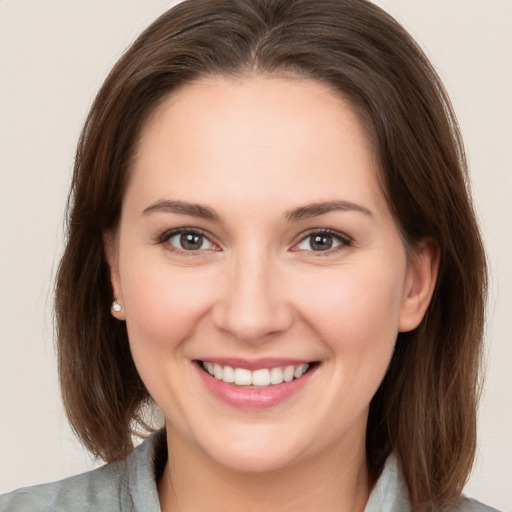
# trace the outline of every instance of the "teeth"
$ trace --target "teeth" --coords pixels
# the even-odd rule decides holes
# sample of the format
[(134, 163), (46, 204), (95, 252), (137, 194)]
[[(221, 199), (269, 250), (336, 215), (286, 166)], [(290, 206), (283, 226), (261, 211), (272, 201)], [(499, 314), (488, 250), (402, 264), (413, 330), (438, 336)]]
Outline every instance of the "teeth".
[(222, 380), (227, 383), (231, 383), (235, 382), (235, 374), (233, 368), (232, 368), (228, 366), (224, 366), (223, 371)]
[(283, 373), (282, 369), (278, 367), (279, 368), (272, 368), (269, 373), (270, 381), (271, 384), (281, 384), (284, 380)]
[(270, 373), (268, 369), (262, 369), (252, 372), (252, 384), (256, 386), (266, 386), (270, 385)]
[(234, 371), (235, 380), (235, 384), (240, 385), (251, 385), (252, 383), (252, 373), (251, 371), (246, 369), (236, 368)]
[(213, 367), (213, 373), (215, 378), (219, 380), (222, 380), (223, 376), (223, 368), (218, 364), (214, 364)]
[(295, 368), (292, 366), (288, 366), (284, 369), (283, 374), (283, 378), (285, 382), (289, 382), (293, 380), (295, 371)]
[(229, 366), (223, 366), (216, 363), (207, 362), (203, 362), (203, 367), (210, 375), (214, 376), (217, 380), (221, 380), (227, 383), (234, 383), (240, 386), (248, 386), (252, 385), (262, 387), (280, 384), (284, 382), (290, 382), (294, 379), (302, 377), (309, 367), (309, 364), (304, 364), (297, 366), (290, 365), (285, 367), (266, 368), (253, 371), (242, 368), (233, 368)]
[(306, 364), (302, 364), (304, 365), (300, 365), (296, 370), (295, 368), (294, 376), (295, 378), (299, 378), (305, 373), (308, 368), (308, 365)]

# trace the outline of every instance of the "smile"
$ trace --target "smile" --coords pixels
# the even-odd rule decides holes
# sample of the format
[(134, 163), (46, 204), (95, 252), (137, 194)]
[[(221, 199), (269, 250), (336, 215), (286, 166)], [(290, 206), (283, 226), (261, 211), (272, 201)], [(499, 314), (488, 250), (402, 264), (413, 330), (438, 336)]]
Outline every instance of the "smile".
[(273, 385), (278, 385), (284, 382), (291, 382), (292, 380), (301, 378), (310, 368), (310, 364), (290, 365), (282, 367), (263, 368), (254, 370), (250, 370), (245, 368), (238, 368), (211, 362), (203, 361), (202, 363), (203, 369), (216, 379), (228, 383), (234, 384), (238, 386), (250, 386), (265, 387)]
[(313, 377), (316, 373), (321, 363), (300, 361), (267, 359), (248, 361), (235, 359), (223, 360), (196, 360), (194, 365), (201, 380), (212, 395), (231, 407), (246, 409), (260, 409), (271, 408), (289, 400), (300, 392)]

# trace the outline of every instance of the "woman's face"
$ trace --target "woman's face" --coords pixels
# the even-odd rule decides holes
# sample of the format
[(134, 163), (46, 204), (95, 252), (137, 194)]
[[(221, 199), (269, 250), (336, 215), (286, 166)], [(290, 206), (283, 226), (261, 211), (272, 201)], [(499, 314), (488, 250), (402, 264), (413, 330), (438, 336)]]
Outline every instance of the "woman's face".
[(387, 370), (398, 332), (414, 328), (422, 318), (433, 286), (432, 253), (426, 244), (414, 259), (408, 259), (396, 225), (377, 182), (377, 164), (364, 129), (351, 107), (325, 86), (316, 81), (255, 76), (241, 79), (210, 78), (195, 82), (169, 97), (154, 113), (145, 126), (124, 201), (119, 229), (107, 242), (115, 294), (123, 309), (114, 316), (126, 321), (133, 358), (147, 389), (166, 414), (169, 433), (195, 453), (235, 470), (268, 471), (335, 452), (347, 456), (363, 452), (369, 403)]

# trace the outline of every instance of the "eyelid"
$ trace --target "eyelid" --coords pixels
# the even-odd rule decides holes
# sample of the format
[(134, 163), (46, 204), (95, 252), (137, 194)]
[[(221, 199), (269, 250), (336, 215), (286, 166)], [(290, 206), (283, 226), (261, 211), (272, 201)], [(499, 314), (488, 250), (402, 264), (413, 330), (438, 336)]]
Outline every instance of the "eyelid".
[[(342, 232), (329, 228), (312, 228), (301, 234), (297, 241), (294, 242), (290, 250), (294, 252), (300, 251), (305, 252), (316, 253), (317, 256), (331, 254), (354, 244), (353, 238)], [(173, 237), (185, 233), (189, 233), (203, 236), (215, 247), (214, 251), (221, 251), (220, 245), (215, 240), (213, 236), (205, 230), (199, 228), (183, 226), (185, 227), (172, 228), (166, 230), (156, 238), (156, 244), (165, 244)], [(323, 251), (318, 251), (299, 249), (297, 246), (308, 238), (315, 235), (324, 235), (331, 236), (340, 242), (339, 246)], [(167, 249), (173, 252), (188, 255), (188, 256), (197, 255), (211, 249), (202, 249), (195, 251), (189, 251), (181, 249), (171, 244), (167, 244)]]
[(188, 227), (180, 227), (166, 230), (156, 238), (156, 244), (166, 244), (172, 237), (186, 233), (188, 233), (202, 236), (210, 242), (216, 249), (202, 249), (195, 251), (188, 251), (170, 244), (165, 245), (167, 249), (175, 253), (183, 254), (189, 256), (197, 255), (208, 250), (220, 251), (221, 250), (218, 244), (209, 233), (200, 228)]
[[(348, 247), (352, 246), (354, 241), (353, 238), (342, 232), (328, 228), (313, 228), (301, 234), (299, 239), (295, 242), (290, 250), (294, 252), (302, 251), (305, 252), (316, 253), (317, 256), (331, 254), (340, 250), (346, 249)], [(324, 235), (331, 236), (339, 241), (340, 245), (324, 251), (317, 251), (300, 249), (296, 247), (308, 238), (315, 235)]]

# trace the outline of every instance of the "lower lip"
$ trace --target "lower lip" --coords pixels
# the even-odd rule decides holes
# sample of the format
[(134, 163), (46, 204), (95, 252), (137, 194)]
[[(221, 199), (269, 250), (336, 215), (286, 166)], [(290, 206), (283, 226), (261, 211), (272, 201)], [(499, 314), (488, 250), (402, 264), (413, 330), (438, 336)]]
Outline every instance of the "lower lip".
[(263, 409), (275, 406), (285, 401), (300, 391), (306, 384), (317, 367), (312, 368), (301, 377), (292, 381), (261, 388), (251, 388), (223, 382), (222, 380), (218, 380), (202, 369), (200, 363), (195, 365), (201, 379), (212, 394), (225, 403), (233, 407), (248, 409)]

